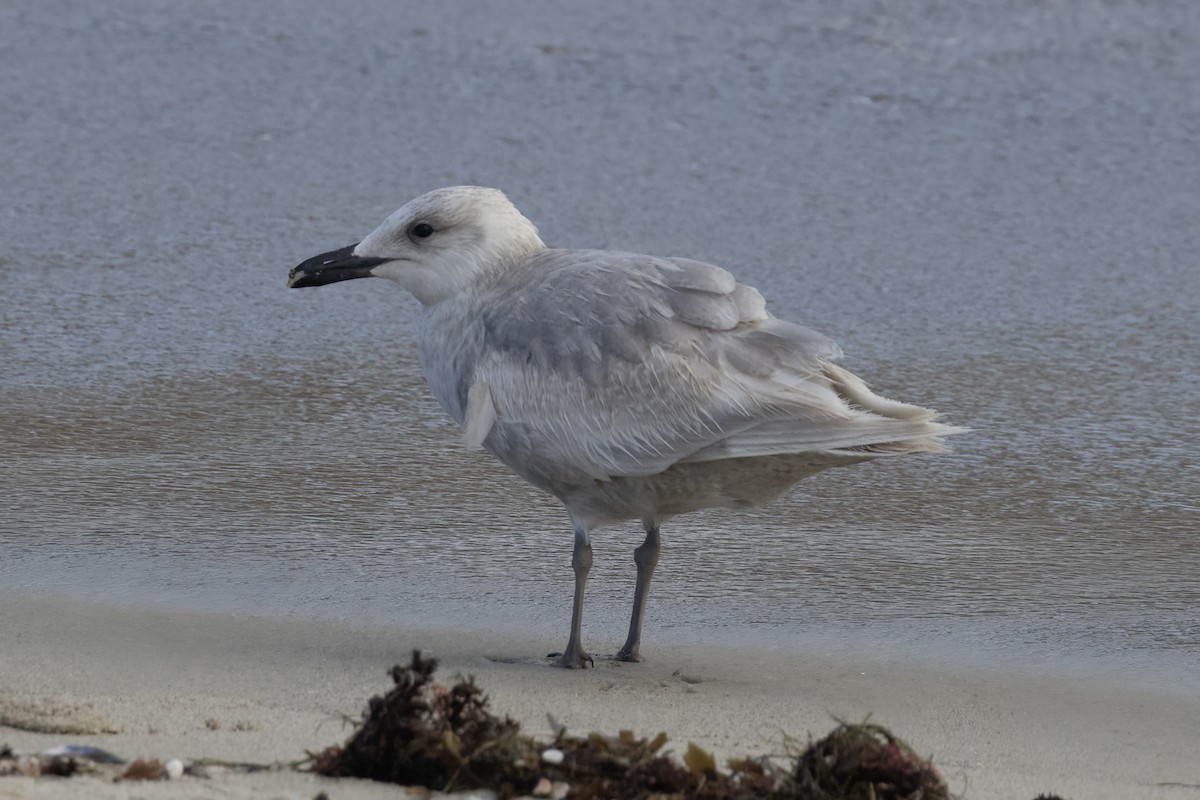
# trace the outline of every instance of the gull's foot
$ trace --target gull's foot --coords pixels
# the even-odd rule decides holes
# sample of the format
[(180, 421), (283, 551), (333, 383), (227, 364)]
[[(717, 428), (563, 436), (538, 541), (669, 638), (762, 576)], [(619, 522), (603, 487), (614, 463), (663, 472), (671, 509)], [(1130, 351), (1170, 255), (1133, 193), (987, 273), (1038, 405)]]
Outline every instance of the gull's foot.
[(615, 660), (632, 663), (639, 663), (643, 660), (636, 648), (631, 649), (623, 648), (615, 656)]
[(594, 668), (595, 664), (593, 658), (581, 649), (573, 653), (569, 651), (564, 653), (550, 653), (547, 657), (555, 659), (555, 666), (570, 669), (579, 669)]

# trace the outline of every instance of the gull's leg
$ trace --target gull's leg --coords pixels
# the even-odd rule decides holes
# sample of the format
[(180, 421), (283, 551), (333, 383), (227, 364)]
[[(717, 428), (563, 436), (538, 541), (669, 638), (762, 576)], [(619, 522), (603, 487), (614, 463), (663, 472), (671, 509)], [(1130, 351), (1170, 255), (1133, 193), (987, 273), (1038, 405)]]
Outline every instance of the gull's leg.
[(646, 531), (646, 537), (642, 545), (635, 549), (634, 558), (637, 568), (637, 575), (632, 615), (627, 640), (617, 655), (618, 660), (633, 662), (640, 662), (639, 646), (644, 613), (650, 582), (659, 559), (661, 544), (658, 525), (652, 520), (643, 520)]
[(557, 665), (566, 668), (582, 668), (593, 663), (591, 658), (583, 649), (581, 642), (581, 626), (585, 586), (592, 563), (592, 551), (588, 527), (582, 523), (575, 520), (574, 525), (575, 538), (572, 565), (575, 576), (575, 588), (569, 640), (566, 649), (557, 660)]

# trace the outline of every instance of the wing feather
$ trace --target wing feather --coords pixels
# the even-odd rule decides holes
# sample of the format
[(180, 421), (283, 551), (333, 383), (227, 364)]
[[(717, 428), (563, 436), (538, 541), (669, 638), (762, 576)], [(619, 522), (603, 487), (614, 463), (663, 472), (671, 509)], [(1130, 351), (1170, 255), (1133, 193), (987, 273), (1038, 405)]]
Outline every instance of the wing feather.
[(770, 316), (759, 291), (739, 283), (725, 269), (700, 262), (603, 251), (548, 250), (510, 266), (473, 302), (474, 329), (463, 338), (458, 404), (466, 409), (471, 385), (485, 384), (494, 416), (482, 443), (519, 473), (542, 485), (656, 474), (679, 462), (770, 454), (867, 448), (910, 439), (915, 442), (939, 434), (931, 412), (880, 398), (853, 375), (829, 363), (842, 354), (836, 343), (816, 331)]

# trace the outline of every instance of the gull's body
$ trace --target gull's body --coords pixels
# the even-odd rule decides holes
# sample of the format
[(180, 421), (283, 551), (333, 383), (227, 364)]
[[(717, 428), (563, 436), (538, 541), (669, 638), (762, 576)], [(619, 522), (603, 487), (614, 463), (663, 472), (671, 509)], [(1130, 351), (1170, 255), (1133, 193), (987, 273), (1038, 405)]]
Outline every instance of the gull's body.
[(569, 644), (558, 663), (575, 668), (588, 661), (580, 636), (584, 588), (591, 563), (590, 531), (603, 524), (642, 519), (648, 536), (634, 554), (639, 573), (629, 634), (618, 658), (638, 661), (641, 623), (648, 587), (660, 551), (659, 523), (669, 516), (703, 508), (750, 506), (769, 500), (816, 471), (878, 457), (942, 450), (940, 437), (962, 430), (934, 422), (935, 412), (875, 396), (860, 379), (833, 364), (841, 349), (824, 335), (768, 315), (762, 296), (719, 267), (694, 261), (606, 251), (546, 249), (535, 229), (497, 190), (457, 186), (425, 194), (400, 209), (358, 245), (311, 259), (293, 270), (289, 285), (306, 286), (365, 276), (387, 277), (409, 289), (425, 306), (417, 333), (422, 366), (434, 396), (462, 427), (468, 446), (483, 446), (524, 479), (562, 500), (574, 526), (575, 598)]

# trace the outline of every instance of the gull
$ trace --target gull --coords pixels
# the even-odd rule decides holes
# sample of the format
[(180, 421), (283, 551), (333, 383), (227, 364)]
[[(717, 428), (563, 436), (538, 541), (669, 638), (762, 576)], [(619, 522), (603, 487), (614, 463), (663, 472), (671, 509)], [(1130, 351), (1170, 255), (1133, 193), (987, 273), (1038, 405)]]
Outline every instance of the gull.
[(737, 281), (726, 269), (699, 261), (602, 250), (546, 248), (535, 226), (498, 190), (470, 185), (434, 190), (407, 203), (356, 244), (311, 258), (290, 270), (289, 287), (309, 287), (371, 276), (389, 279), (409, 291), (423, 307), (417, 328), (420, 362), (433, 395), (462, 429), (466, 447), (486, 449), (521, 478), (558, 498), (566, 508), (574, 531), (574, 595), (568, 644), (555, 663), (571, 669), (595, 664), (582, 645), (581, 629), (585, 586), (592, 563), (591, 533), (596, 527), (640, 519), (646, 538), (634, 551), (636, 578), (632, 617), (618, 660), (640, 662), (640, 639), (649, 586), (661, 553), (660, 522), (670, 517), (703, 508), (755, 506), (781, 495), (800, 480), (828, 468), (901, 455), (943, 451), (942, 437), (967, 430), (935, 421), (936, 411), (884, 398), (834, 361), (843, 353), (833, 340), (811, 329), (771, 316), (759, 291)]

